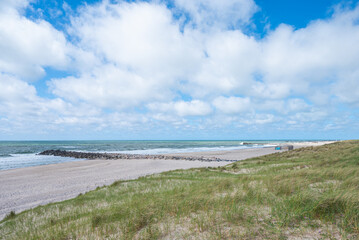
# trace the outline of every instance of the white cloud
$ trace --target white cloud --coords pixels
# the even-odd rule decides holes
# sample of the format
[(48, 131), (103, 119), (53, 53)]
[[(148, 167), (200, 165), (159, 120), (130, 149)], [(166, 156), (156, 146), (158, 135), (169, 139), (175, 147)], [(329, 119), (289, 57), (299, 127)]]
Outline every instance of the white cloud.
[[(312, 21), (304, 28), (299, 29), (283, 24), (260, 39), (250, 36), (241, 30), (242, 24), (251, 24), (251, 17), (259, 9), (253, 0), (227, 0), (223, 1), (203, 0), (196, 1), (175, 0), (172, 10), (160, 1), (141, 2), (105, 1), (92, 5), (85, 5), (73, 13), (66, 34), (56, 29), (43, 19), (31, 20), (22, 15), (22, 11), (29, 5), (28, 1), (0, 1), (0, 107), (1, 121), (12, 119), (18, 123), (31, 121), (65, 126), (96, 125), (98, 130), (115, 127), (151, 126), (163, 121), (189, 129), (208, 129), (227, 126), (259, 125), (283, 123), (298, 127), (303, 123), (337, 117), (339, 113), (337, 105), (355, 107), (359, 105), (359, 24), (359, 6), (351, 10), (338, 9), (330, 19)], [(46, 67), (65, 70), (71, 76), (49, 80), (48, 85), (54, 97), (50, 99), (39, 97), (34, 84), (28, 83), (44, 76)], [(334, 129), (329, 121), (326, 125)], [(173, 17), (179, 13), (180, 18)], [(184, 20), (189, 15), (191, 19)]]
[(252, 108), (256, 110), (257, 111), (275, 111), (279, 114), (284, 115), (292, 114), (298, 112), (303, 112), (307, 111), (311, 109), (311, 106), (308, 104), (302, 99), (294, 98), (290, 98), (292, 99), (284, 100), (274, 100), (270, 99), (264, 100), (257, 99), (256, 101), (252, 103)]
[[(54, 94), (75, 103), (80, 102), (90, 103), (99, 107), (120, 110), (146, 105), (150, 111), (156, 112), (158, 119), (173, 118), (167, 114), (184, 117), (189, 116), (207, 116), (211, 111), (210, 102), (220, 113), (229, 114), (243, 113), (250, 111), (257, 112), (254, 123), (263, 124), (273, 122), (272, 111), (285, 115), (298, 114), (293, 121), (298, 121), (299, 116), (314, 115), (313, 109), (304, 99), (320, 105), (326, 104), (331, 94), (337, 95), (342, 102), (356, 102), (355, 77), (350, 77), (357, 67), (359, 49), (355, 43), (359, 41), (358, 28), (355, 22), (359, 15), (357, 8), (352, 11), (337, 12), (331, 19), (314, 21), (305, 28), (296, 30), (288, 25), (281, 25), (270, 33), (263, 39), (256, 39), (245, 34), (239, 30), (229, 30), (224, 28), (208, 31), (187, 24), (181, 33), (182, 19), (174, 19), (172, 13), (165, 5), (154, 3), (129, 3), (121, 2), (114, 4), (104, 2), (96, 5), (83, 7), (79, 15), (72, 20), (71, 33), (79, 39), (77, 47), (87, 54), (92, 54), (97, 60), (93, 60), (89, 65), (94, 67), (79, 71), (79, 75), (62, 79), (55, 79), (49, 84)], [(223, 2), (208, 1), (192, 2), (183, 0), (175, 1), (177, 5), (190, 13), (195, 24), (210, 25), (209, 18), (228, 25), (234, 24), (224, 16), (226, 12), (231, 12), (235, 4), (246, 6), (234, 21), (248, 21), (257, 7), (250, 1), (227, 1)], [(173, 102), (184, 93), (197, 100), (189, 102), (182, 101)], [(337, 89), (323, 93), (324, 89), (330, 90), (329, 84), (334, 81)], [(347, 85), (352, 86), (349, 94), (342, 94)], [(350, 80), (344, 81), (342, 76), (347, 76)], [(234, 97), (240, 95), (244, 98)], [(214, 9), (219, 9), (215, 14)]]
[[(71, 101), (86, 101), (98, 106), (119, 109), (137, 106), (148, 101), (157, 101), (170, 100), (180, 86), (179, 82), (186, 79), (198, 69), (198, 65), (203, 54), (192, 38), (179, 31), (179, 25), (172, 18), (171, 12), (163, 5), (144, 3), (129, 3), (121, 2), (117, 4), (111, 4), (104, 2), (97, 5), (83, 8), (79, 17), (73, 19), (73, 24), (71, 30), (80, 40), (77, 46), (86, 54), (92, 53), (101, 61), (91, 60), (90, 67), (80, 71), (79, 77), (70, 77), (63, 79), (55, 79), (49, 85), (54, 93)], [(87, 65), (81, 62), (82, 66)], [(81, 61), (85, 61), (84, 56)]]
[(73, 76), (62, 79), (55, 79), (50, 82), (49, 85), (53, 93), (70, 101), (75, 102), (79, 102), (83, 101), (101, 107), (116, 109), (120, 109), (137, 106), (147, 101), (162, 100), (170, 98), (168, 86), (149, 78), (145, 78), (135, 73), (124, 70), (113, 65), (105, 65), (103, 66), (92, 69), (93, 73), (84, 73), (79, 77), (73, 77)]
[(26, 101), (30, 99), (34, 96), (36, 95), (36, 89), (28, 84), (15, 78), (8, 75), (2, 74), (0, 72), (0, 101), (4, 101), (15, 102), (20, 100), (21, 101)]
[(308, 109), (309, 105), (302, 99), (289, 99), (285, 107), (288, 111), (297, 112), (302, 111)]
[(262, 125), (272, 123), (276, 121), (278, 121), (273, 114), (249, 114), (251, 115), (247, 115), (246, 118), (242, 118), (241, 121), (241, 123), (248, 124), (246, 125), (254, 126), (258, 124), (258, 125)]
[(0, 11), (2, 14), (7, 13), (16, 13), (17, 11), (22, 9), (28, 6), (31, 1), (32, 0), (3, 0), (1, 1), (0, 2)]
[(212, 112), (212, 108), (211, 107), (208, 103), (198, 100), (187, 101), (181, 101), (166, 103), (152, 103), (148, 105), (148, 108), (153, 111), (158, 112), (163, 112), (169, 114), (174, 113), (179, 116), (205, 116), (211, 113)]
[(163, 78), (168, 78), (165, 81), (173, 81), (173, 78), (184, 78), (197, 69), (197, 61), (201, 58), (202, 52), (189, 36), (179, 31), (179, 23), (174, 20), (171, 13), (164, 5), (144, 3), (129, 3), (121, 2), (117, 4), (110, 4), (106, 2), (92, 7), (83, 8), (79, 17), (73, 19), (72, 31), (80, 40), (79, 47), (93, 51), (97, 56), (105, 59), (105, 61), (110, 61), (121, 67), (125, 67), (130, 71), (134, 71), (147, 77), (152, 77), (164, 81)]
[(4, 128), (20, 134), (23, 132), (32, 131), (35, 129), (39, 132), (56, 130), (57, 131), (63, 127), (58, 124), (69, 124), (69, 121), (64, 121), (64, 119), (81, 119), (84, 124), (95, 117), (99, 117), (102, 111), (87, 104), (77, 104), (76, 106), (70, 103), (66, 102), (59, 98), (49, 99), (42, 98), (38, 96), (35, 87), (26, 82), (5, 74), (0, 74), (0, 117), (4, 122)]
[[(321, 89), (333, 82), (340, 82), (346, 79), (341, 78), (341, 73), (350, 73), (358, 69), (359, 55), (359, 27), (357, 23), (359, 16), (359, 6), (352, 11), (338, 12), (330, 19), (313, 21), (305, 28), (295, 30), (291, 27), (286, 25), (281, 25), (264, 39), (263, 44), (263, 54), (261, 67), (261, 71), (263, 78), (263, 83), (259, 84), (259, 88), (263, 94), (277, 98), (281, 98), (296, 94), (300, 94), (305, 96), (309, 96), (315, 93), (317, 88)], [(269, 91), (272, 87), (275, 90)]]
[(249, 98), (231, 97), (227, 98), (223, 97), (217, 97), (213, 102), (213, 104), (217, 109), (226, 114), (234, 114), (238, 113), (245, 112), (251, 109), (251, 103)]
[(353, 104), (357, 106), (359, 106), (359, 66), (356, 71), (348, 72), (343, 73), (339, 75), (341, 81), (339, 81), (335, 84), (333, 86), (333, 91), (335, 95), (339, 97), (340, 100), (346, 103)]
[[(222, 95), (241, 95), (257, 99), (283, 99), (295, 95), (311, 99), (317, 103), (325, 103), (324, 96), (315, 90), (334, 81), (343, 81), (337, 77), (358, 68), (354, 63), (359, 61), (359, 47), (354, 43), (359, 40), (358, 27), (354, 23), (359, 8), (349, 12), (336, 13), (332, 19), (312, 22), (308, 27), (296, 30), (286, 25), (281, 25), (262, 40), (257, 40), (244, 34), (239, 30), (222, 30), (203, 33), (187, 26), (181, 33), (180, 22), (174, 19), (169, 9), (164, 5), (152, 3), (129, 3), (121, 2), (115, 4), (103, 3), (82, 8), (79, 16), (73, 19), (72, 32), (80, 39), (78, 47), (86, 52), (91, 53), (105, 63), (101, 65), (99, 61), (92, 71), (87, 69), (75, 77), (54, 80), (51, 85), (54, 93), (65, 98), (89, 101), (99, 106), (112, 107), (129, 107), (139, 105), (147, 101), (172, 101), (178, 91), (204, 101), (209, 101)], [(197, 11), (204, 3), (176, 2), (184, 8)], [(221, 6), (226, 9), (233, 5), (235, 1), (225, 1)], [(216, 8), (219, 2), (209, 1), (208, 8)], [(237, 3), (250, 5), (250, 1), (240, 1)], [(121, 92), (121, 96), (116, 96), (116, 90)], [(201, 11), (197, 14), (206, 14)]]
[[(243, 94), (248, 92), (248, 90), (253, 82), (253, 74), (256, 70), (260, 54), (260, 46), (253, 37), (248, 36), (237, 30), (235, 31), (228, 31), (205, 35), (204, 48), (208, 57), (203, 59), (201, 67), (198, 69), (197, 73), (190, 77), (190, 80), (188, 85), (189, 93), (197, 97), (201, 97), (225, 94)], [(202, 47), (201, 43), (198, 43), (198, 47)]]
[(189, 102), (181, 101), (174, 103), (174, 107), (177, 113), (181, 116), (204, 116), (210, 114), (212, 110), (209, 104), (206, 103), (202, 101), (197, 100), (193, 100)]
[(47, 22), (43, 20), (32, 21), (20, 15), (15, 7), (28, 5), (26, 1), (17, 1), (12, 4), (2, 3), (0, 7), (4, 5), (8, 9), (0, 14), (0, 72), (13, 74), (22, 78), (33, 80), (45, 75), (44, 67), (48, 66), (63, 69), (67, 66), (69, 59), (67, 55), (68, 49), (68, 45), (63, 33), (55, 29)]
[(16, 118), (19, 117), (23, 118), (24, 117), (29, 116), (33, 117), (40, 116), (50, 108), (57, 107), (59, 103), (57, 100), (49, 101), (45, 101), (38, 97), (35, 88), (31, 85), (25, 82), (8, 75), (0, 74), (0, 113), (8, 117), (12, 117)]
[(328, 114), (325, 110), (317, 109), (312, 109), (311, 111), (307, 112), (301, 112), (297, 113), (290, 117), (291, 120), (302, 123), (309, 122), (310, 122), (314, 123), (318, 121), (323, 120), (328, 116)]
[(192, 21), (197, 27), (201, 28), (212, 27), (214, 26), (223, 28), (236, 26), (240, 24), (248, 23), (251, 18), (255, 12), (257, 12), (259, 8), (253, 0), (224, 0), (220, 1), (214, 0), (175, 0), (175, 4), (180, 8), (186, 11), (191, 17)]

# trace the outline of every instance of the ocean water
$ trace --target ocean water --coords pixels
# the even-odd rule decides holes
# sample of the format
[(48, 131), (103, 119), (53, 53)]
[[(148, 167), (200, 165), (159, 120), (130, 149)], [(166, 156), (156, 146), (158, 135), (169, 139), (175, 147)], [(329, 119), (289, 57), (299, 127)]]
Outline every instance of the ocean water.
[(84, 160), (66, 157), (45, 156), (37, 155), (39, 153), (46, 150), (56, 149), (72, 151), (99, 152), (113, 152), (139, 154), (159, 154), (170, 153), (193, 152), (206, 151), (231, 150), (249, 148), (270, 147), (277, 143), (286, 141), (280, 141), (277, 140), (273, 141), (0, 141), (0, 170), (5, 170), (19, 168), (42, 165)]

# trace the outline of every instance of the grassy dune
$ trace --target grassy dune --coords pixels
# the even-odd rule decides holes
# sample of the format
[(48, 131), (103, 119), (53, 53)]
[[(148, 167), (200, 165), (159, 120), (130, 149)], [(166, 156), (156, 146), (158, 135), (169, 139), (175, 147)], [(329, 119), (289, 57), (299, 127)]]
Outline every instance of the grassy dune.
[(141, 178), (137, 180), (116, 182), (111, 186), (100, 188), (70, 200), (40, 207), (18, 214), (10, 214), (0, 224), (0, 239), (188, 239), (299, 239), (304, 238), (327, 239), (359, 239), (359, 141), (347, 141), (318, 147), (303, 148), (288, 152), (274, 154), (239, 162), (218, 168), (209, 168), (173, 171)]

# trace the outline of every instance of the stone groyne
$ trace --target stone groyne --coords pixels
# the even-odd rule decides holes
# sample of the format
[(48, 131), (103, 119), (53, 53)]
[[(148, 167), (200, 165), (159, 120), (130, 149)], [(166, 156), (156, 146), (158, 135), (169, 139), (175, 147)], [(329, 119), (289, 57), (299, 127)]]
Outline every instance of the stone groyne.
[(214, 162), (212, 161), (221, 162), (235, 162), (235, 160), (228, 160), (222, 159), (215, 157), (208, 158), (200, 157), (184, 157), (180, 156), (160, 155), (151, 155), (133, 154), (111, 153), (104, 153), (82, 152), (72, 151), (58, 150), (47, 150), (38, 154), (41, 155), (48, 155), (55, 156), (68, 157), (86, 159), (102, 159), (106, 160), (129, 159), (151, 159), (156, 160), (154, 159), (169, 160), (180, 160), (197, 161), (201, 161)]

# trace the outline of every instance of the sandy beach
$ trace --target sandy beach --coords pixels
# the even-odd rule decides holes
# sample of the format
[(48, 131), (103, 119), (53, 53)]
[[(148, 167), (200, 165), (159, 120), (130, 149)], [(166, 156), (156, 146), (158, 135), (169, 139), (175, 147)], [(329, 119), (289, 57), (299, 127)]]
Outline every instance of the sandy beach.
[[(141, 176), (177, 169), (185, 169), (201, 167), (215, 167), (229, 164), (228, 162), (214, 161), (215, 162), (197, 161), (175, 160), (163, 160), (137, 159), (135, 160), (89, 160), (56, 164), (0, 171), (0, 220), (11, 211), (18, 213), (24, 210), (49, 203), (65, 200), (75, 197), (79, 194), (92, 190), (99, 186), (108, 185), (117, 180), (135, 179)], [(200, 152), (192, 153), (168, 154), (172, 156), (215, 157), (227, 160), (241, 160), (273, 153), (277, 151), (272, 148), (257, 148), (227, 151)]]

